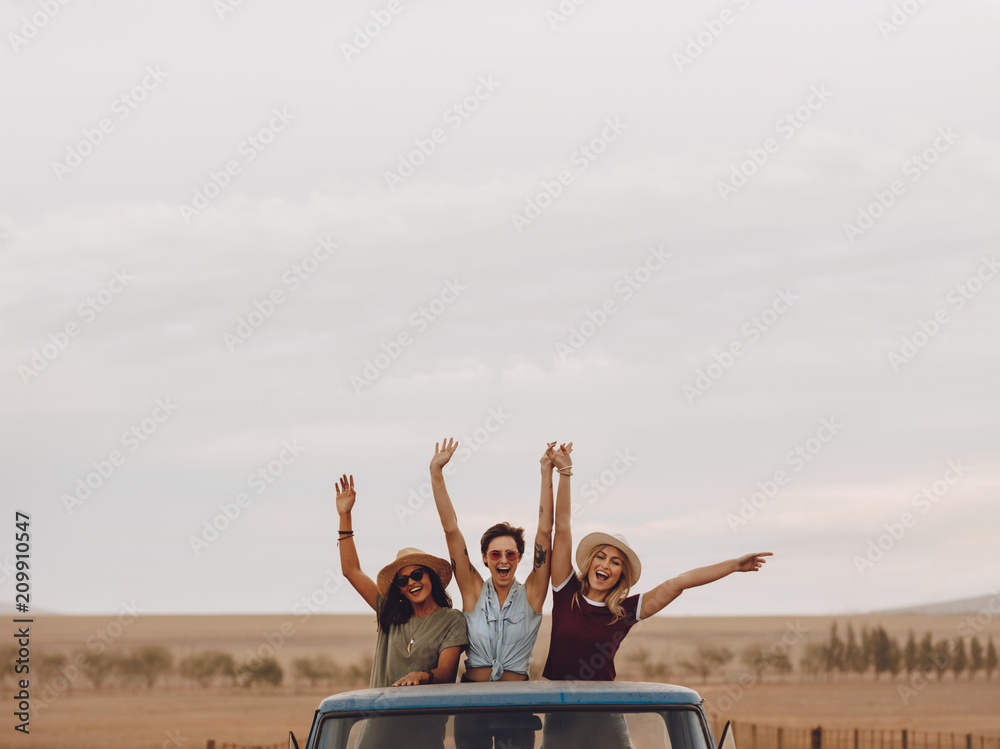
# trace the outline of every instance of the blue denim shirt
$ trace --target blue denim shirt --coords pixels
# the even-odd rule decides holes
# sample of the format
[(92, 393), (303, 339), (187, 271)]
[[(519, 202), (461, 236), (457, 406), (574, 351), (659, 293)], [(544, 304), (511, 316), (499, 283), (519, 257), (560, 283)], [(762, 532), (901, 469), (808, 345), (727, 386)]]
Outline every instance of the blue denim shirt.
[(523, 585), (514, 580), (501, 611), (492, 579), (488, 578), (484, 582), (480, 597), (472, 611), (465, 613), (469, 643), (467, 653), (466, 668), (492, 667), (490, 681), (498, 680), (506, 669), (527, 675), (534, 645), (543, 615), (531, 609)]

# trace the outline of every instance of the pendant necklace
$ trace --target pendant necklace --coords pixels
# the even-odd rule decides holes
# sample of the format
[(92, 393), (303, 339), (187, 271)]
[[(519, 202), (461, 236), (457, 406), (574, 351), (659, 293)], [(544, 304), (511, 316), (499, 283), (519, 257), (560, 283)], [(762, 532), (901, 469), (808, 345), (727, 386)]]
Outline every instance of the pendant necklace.
[[(426, 623), (425, 621), (418, 625), (415, 630), (411, 632), (411, 636), (407, 645), (406, 650), (408, 656), (411, 652), (411, 649), (414, 644), (415, 640), (415, 636)], [(425, 620), (431, 615), (429, 614), (423, 617), (412, 616), (411, 618), (420, 618)]]

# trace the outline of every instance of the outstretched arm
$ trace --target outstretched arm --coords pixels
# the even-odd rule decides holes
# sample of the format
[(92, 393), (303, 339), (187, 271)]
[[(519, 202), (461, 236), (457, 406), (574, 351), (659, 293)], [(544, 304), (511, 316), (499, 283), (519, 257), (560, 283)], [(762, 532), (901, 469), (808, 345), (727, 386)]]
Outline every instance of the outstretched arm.
[(573, 572), (572, 559), (570, 479), (572, 472), (572, 461), (570, 455), (573, 443), (571, 442), (550, 451), (550, 458), (560, 475), (555, 507), (554, 530), (552, 549), (551, 578), (554, 585), (562, 585)]
[(376, 609), (377, 591), (376, 583), (362, 571), (354, 542), (351, 513), (356, 498), (353, 476), (343, 475), (337, 486), (336, 504), (339, 517), (339, 544), (342, 573), (372, 609)]
[(771, 552), (747, 554), (745, 556), (704, 567), (694, 569), (670, 579), (643, 595), (639, 618), (644, 619), (657, 613), (681, 594), (684, 590), (714, 582), (735, 572), (745, 572), (758, 571), (766, 561), (763, 557), (772, 556)]
[(541, 490), (539, 512), (539, 519), (534, 546), (533, 566), (525, 582), (525, 588), (529, 604), (535, 612), (540, 613), (546, 596), (550, 577), (550, 556), (552, 541), (553, 515), (553, 465), (550, 453), (556, 443), (550, 443), (540, 461), (541, 467)]
[(472, 611), (482, 589), (483, 579), (472, 563), (464, 537), (459, 528), (455, 511), (446, 488), (443, 468), (448, 463), (458, 446), (457, 442), (450, 438), (435, 445), (435, 454), (430, 464), (431, 484), (436, 507), (444, 530), (455, 578), (463, 598), (463, 611)]

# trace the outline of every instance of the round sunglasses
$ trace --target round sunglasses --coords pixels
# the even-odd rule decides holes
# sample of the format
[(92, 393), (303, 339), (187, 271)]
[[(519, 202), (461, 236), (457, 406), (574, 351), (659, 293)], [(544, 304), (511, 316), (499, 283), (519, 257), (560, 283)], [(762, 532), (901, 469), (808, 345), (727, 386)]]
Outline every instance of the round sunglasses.
[(505, 555), (507, 562), (514, 562), (519, 556), (519, 552), (512, 550), (501, 551), (499, 550), (492, 550), (487, 553), (487, 555), (490, 560), (495, 562), (501, 560)]

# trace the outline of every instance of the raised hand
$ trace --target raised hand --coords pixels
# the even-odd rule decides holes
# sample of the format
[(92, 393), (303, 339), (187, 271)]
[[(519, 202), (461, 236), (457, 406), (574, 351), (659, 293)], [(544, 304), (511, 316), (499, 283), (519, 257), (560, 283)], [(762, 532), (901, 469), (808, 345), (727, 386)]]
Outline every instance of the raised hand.
[(550, 451), (550, 458), (556, 469), (568, 468), (572, 466), (572, 461), (570, 455), (573, 449), (573, 442), (564, 444), (560, 444), (559, 448)]
[(759, 571), (766, 561), (763, 557), (774, 555), (770, 552), (758, 553), (748, 554), (737, 559), (737, 571), (744, 572)]
[(543, 471), (551, 471), (554, 467), (552, 460), (552, 452), (556, 442), (547, 443), (547, 447), (545, 452), (540, 460), (541, 467)]
[(430, 465), (430, 469), (441, 469), (448, 463), (458, 447), (458, 442), (450, 438), (435, 444), (435, 454), (432, 459)]
[(338, 514), (342, 516), (350, 514), (355, 502), (356, 496), (352, 474), (349, 478), (345, 473), (336, 485), (337, 492), (336, 497), (336, 505)]

